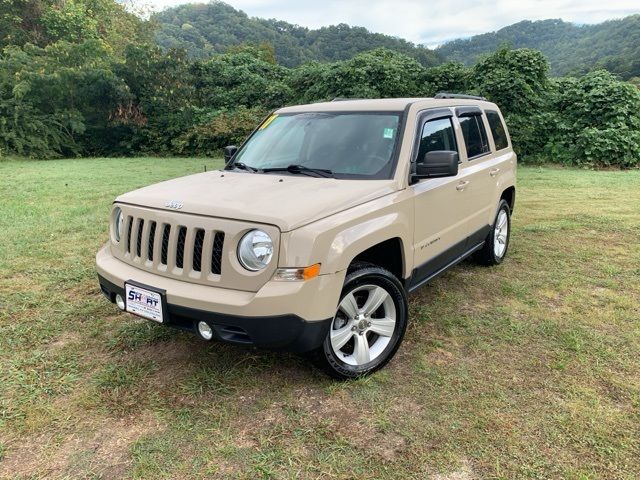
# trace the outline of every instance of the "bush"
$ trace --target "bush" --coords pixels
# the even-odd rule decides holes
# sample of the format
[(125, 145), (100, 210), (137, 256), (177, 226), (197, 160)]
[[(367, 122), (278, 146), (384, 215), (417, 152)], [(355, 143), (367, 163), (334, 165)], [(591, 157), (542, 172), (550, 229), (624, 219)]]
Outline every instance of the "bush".
[(547, 150), (554, 152), (554, 158), (566, 164), (592, 167), (607, 166), (632, 167), (640, 165), (640, 91), (630, 84), (620, 81), (606, 71), (595, 71), (579, 79), (565, 79), (556, 84), (557, 92), (552, 106), (559, 118), (557, 127), (548, 140)]
[(640, 166), (640, 131), (631, 130), (626, 127), (608, 128), (609, 129), (587, 128), (580, 133), (575, 142), (573, 156), (570, 160), (570, 164), (591, 167), (616, 166), (626, 168)]
[(220, 156), (222, 149), (228, 145), (240, 145), (262, 119), (267, 115), (268, 111), (261, 108), (249, 108), (241, 106), (234, 110), (213, 112), (206, 121), (193, 127), (172, 142), (177, 153), (183, 155), (191, 155)]
[(546, 162), (553, 161), (553, 153), (549, 149), (549, 139), (554, 137), (558, 129), (558, 117), (555, 112), (543, 111), (543, 112), (526, 115), (515, 114), (507, 115), (505, 119), (508, 126), (514, 149), (518, 155), (521, 162), (529, 163)]

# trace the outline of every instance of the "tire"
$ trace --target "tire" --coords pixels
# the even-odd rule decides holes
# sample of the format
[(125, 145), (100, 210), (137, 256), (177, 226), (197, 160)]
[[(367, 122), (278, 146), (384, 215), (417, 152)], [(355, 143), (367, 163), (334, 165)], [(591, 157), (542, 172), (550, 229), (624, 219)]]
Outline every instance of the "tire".
[(475, 256), (476, 261), (482, 265), (491, 266), (500, 264), (506, 256), (508, 249), (511, 231), (511, 214), (509, 205), (503, 198), (499, 204), (493, 224), (490, 231), (485, 240), (483, 248), (478, 251)]
[(316, 364), (330, 375), (339, 379), (352, 379), (367, 375), (381, 368), (388, 363), (395, 354), (401, 343), (406, 330), (408, 318), (408, 307), (406, 293), (400, 281), (387, 270), (368, 263), (355, 263), (348, 271), (335, 315), (322, 346), (312, 354)]

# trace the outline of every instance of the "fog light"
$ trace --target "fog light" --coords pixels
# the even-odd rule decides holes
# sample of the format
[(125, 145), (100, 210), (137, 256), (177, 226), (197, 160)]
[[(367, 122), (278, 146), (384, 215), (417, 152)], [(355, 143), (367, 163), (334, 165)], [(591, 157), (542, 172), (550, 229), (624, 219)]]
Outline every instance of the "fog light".
[(205, 322), (203, 321), (199, 321), (197, 325), (198, 332), (201, 337), (205, 340), (210, 341), (213, 337), (213, 331), (211, 327)]
[(120, 294), (116, 294), (115, 299), (116, 304), (120, 310), (125, 310), (125, 304), (124, 300)]

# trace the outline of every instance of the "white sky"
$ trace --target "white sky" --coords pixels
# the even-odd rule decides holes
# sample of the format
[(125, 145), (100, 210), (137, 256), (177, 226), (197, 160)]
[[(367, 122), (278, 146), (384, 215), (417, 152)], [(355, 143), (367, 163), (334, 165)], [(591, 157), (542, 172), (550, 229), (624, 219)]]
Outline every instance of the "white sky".
[[(532, 20), (557, 18), (578, 23), (596, 23), (640, 12), (640, 0), (492, 0), (321, 0), (312, 2), (291, 0), (226, 0), (227, 3), (251, 16), (277, 19), (312, 28), (344, 23), (354, 26), (363, 26), (372, 31), (404, 38), (415, 43), (434, 46), (447, 40), (493, 31), (524, 19)], [(155, 11), (184, 3), (196, 3), (186, 0), (142, 0)]]

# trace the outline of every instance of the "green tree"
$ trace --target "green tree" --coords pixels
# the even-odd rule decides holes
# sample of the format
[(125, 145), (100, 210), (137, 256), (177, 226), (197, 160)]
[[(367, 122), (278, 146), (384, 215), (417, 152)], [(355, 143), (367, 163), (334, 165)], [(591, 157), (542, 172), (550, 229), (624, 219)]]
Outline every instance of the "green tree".
[[(29, 156), (44, 157), (95, 153), (96, 144), (93, 142), (107, 132), (108, 112), (126, 92), (126, 86), (112, 73), (103, 42), (91, 40), (78, 44), (59, 42), (42, 48), (31, 45), (6, 48), (0, 59), (0, 104), (2, 122), (0, 129), (0, 141), (4, 144), (2, 149)], [(31, 125), (38, 125), (37, 130)]]
[(480, 94), (497, 103), (505, 114), (530, 114), (541, 107), (549, 86), (548, 79), (548, 64), (542, 53), (528, 49), (522, 49), (512, 50), (507, 47), (502, 47), (494, 53), (480, 60), (473, 68), (472, 77), (474, 87)]
[(357, 55), (353, 59), (333, 64), (327, 68), (309, 67), (305, 69), (307, 74), (314, 70), (321, 76), (312, 84), (308, 81), (301, 83), (301, 76), (296, 77), (298, 86), (305, 83), (310, 85), (306, 92), (298, 92), (298, 97), (317, 100), (328, 100), (336, 97), (359, 98), (382, 98), (412, 96), (421, 90), (421, 80), (424, 74), (424, 67), (411, 57), (386, 49), (378, 49)]
[(289, 70), (264, 59), (264, 51), (257, 49), (245, 49), (237, 53), (231, 53), (219, 55), (205, 61), (194, 62), (191, 67), (198, 104), (215, 109), (225, 108), (230, 109), (236, 108), (242, 105), (249, 107), (259, 106), (267, 109), (280, 107), (290, 103), (293, 94), (286, 82)]
[(120, 4), (112, 0), (1, 0), (0, 5), (0, 46), (23, 46), (29, 43), (43, 47), (60, 40), (72, 43), (78, 43), (92, 39), (101, 39), (107, 46), (108, 54), (121, 55), (127, 44), (145, 42), (152, 40), (150, 25), (128, 11)]
[(442, 65), (430, 68), (426, 70), (423, 76), (423, 95), (428, 96), (433, 96), (439, 92), (460, 93), (467, 93), (470, 88), (471, 74), (470, 69), (459, 63), (447, 63)]
[(113, 122), (119, 126), (122, 137), (120, 148), (126, 153), (138, 152), (162, 154), (169, 154), (173, 152), (173, 140), (188, 130), (198, 120), (198, 110), (194, 100), (196, 93), (195, 82), (190, 70), (190, 63), (184, 52), (173, 50), (165, 53), (158, 47), (147, 45), (131, 45), (126, 49), (124, 62), (115, 66), (115, 72), (127, 85), (129, 96), (125, 104), (120, 105)]

